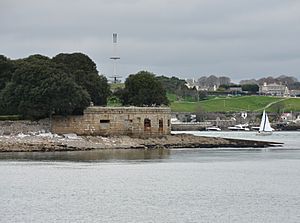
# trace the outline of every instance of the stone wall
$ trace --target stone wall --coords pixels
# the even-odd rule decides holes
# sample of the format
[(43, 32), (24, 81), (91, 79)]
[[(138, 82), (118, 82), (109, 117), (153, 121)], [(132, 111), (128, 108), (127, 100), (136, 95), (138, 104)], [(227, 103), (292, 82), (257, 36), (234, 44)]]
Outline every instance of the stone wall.
[(50, 124), (49, 119), (42, 119), (44, 120), (34, 121), (27, 120), (13, 121), (0, 121), (0, 135), (15, 135), (21, 133), (28, 134), (26, 133), (41, 132), (49, 132), (50, 130)]
[(104, 136), (115, 135), (127, 135), (139, 137), (157, 136), (170, 134), (171, 128), (170, 122), (171, 116), (171, 112), (170, 108), (164, 107), (98, 107), (89, 107), (84, 111), (84, 115), (80, 116), (70, 116), (66, 117), (56, 116), (52, 118), (52, 132), (60, 134), (71, 133), (75, 133), (79, 135), (100, 135)]

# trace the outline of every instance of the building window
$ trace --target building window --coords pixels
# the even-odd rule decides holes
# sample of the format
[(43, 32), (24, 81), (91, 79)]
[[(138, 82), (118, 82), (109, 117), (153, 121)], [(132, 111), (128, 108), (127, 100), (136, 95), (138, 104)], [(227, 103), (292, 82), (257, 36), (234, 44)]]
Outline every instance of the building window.
[(100, 120), (100, 123), (110, 123), (110, 120)]
[(170, 127), (170, 119), (168, 119), (168, 127)]
[(163, 132), (163, 119), (159, 119), (159, 132)]
[(150, 131), (151, 129), (151, 120), (147, 118), (145, 119), (144, 120), (144, 131)]

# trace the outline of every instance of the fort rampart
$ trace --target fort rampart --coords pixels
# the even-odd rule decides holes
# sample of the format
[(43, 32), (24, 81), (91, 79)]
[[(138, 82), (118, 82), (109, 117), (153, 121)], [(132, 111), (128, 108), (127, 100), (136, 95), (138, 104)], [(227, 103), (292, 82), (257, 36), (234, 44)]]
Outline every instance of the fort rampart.
[(127, 135), (137, 137), (162, 136), (170, 134), (171, 130), (171, 125), (170, 121), (171, 117), (171, 110), (167, 107), (103, 107), (93, 106), (87, 108), (82, 116), (54, 116), (52, 120), (51, 131), (58, 134), (73, 133), (80, 135), (99, 135), (103, 136), (120, 135)]

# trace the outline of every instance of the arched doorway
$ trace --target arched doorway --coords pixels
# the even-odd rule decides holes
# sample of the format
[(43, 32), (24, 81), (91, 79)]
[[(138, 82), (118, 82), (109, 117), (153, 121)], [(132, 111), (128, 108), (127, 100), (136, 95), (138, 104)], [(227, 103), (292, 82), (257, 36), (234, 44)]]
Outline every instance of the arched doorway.
[(151, 120), (147, 118), (145, 118), (144, 121), (144, 131), (151, 131)]
[(159, 119), (159, 128), (158, 129), (159, 133), (162, 133), (163, 131), (163, 119)]

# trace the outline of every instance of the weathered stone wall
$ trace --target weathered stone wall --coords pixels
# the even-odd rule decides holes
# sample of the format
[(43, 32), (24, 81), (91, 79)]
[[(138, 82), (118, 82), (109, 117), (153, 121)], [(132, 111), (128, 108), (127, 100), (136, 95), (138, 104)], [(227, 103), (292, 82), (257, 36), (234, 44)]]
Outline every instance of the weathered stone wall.
[[(165, 108), (141, 107), (98, 107), (89, 107), (84, 111), (84, 115), (80, 116), (57, 117), (53, 117), (52, 124), (52, 132), (60, 134), (69, 133), (75, 133), (79, 135), (101, 135), (105, 136), (112, 135), (127, 135), (141, 137), (165, 135), (170, 134), (171, 128), (170, 122), (171, 116), (171, 112), (170, 108), (164, 107)], [(145, 125), (145, 120), (149, 119), (152, 125), (150, 126)]]
[(39, 132), (49, 132), (50, 130), (50, 124), (49, 119), (42, 119), (44, 120), (34, 121), (27, 120), (13, 121), (0, 121), (0, 135), (15, 135), (21, 133), (28, 134), (26, 133)]

